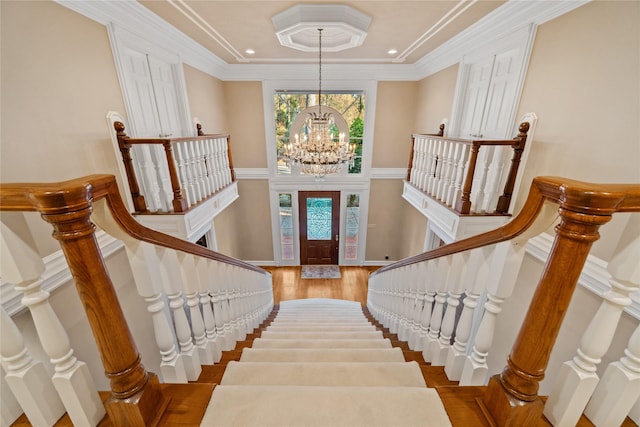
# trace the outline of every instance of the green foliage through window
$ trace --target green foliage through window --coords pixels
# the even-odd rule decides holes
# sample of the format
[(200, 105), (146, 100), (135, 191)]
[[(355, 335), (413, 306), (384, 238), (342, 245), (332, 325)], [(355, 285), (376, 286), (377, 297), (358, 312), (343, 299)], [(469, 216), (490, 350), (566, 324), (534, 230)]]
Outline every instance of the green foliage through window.
[[(278, 174), (291, 174), (288, 164), (283, 159), (284, 145), (289, 142), (291, 125), (299, 112), (309, 107), (318, 105), (318, 97), (317, 92), (294, 91), (276, 91), (274, 95), (274, 101), (277, 161)], [(365, 97), (362, 91), (352, 92), (329, 92), (321, 94), (321, 105), (333, 108), (341, 113), (349, 126), (350, 142), (356, 144), (356, 155), (353, 166), (349, 167), (348, 174), (358, 174), (362, 172), (362, 159), (365, 101)]]

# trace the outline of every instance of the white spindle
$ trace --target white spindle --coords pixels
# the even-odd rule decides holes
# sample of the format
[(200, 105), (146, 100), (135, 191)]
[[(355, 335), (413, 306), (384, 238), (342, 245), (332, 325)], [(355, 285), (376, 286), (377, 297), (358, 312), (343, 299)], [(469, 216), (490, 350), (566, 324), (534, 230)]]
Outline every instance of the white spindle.
[(176, 162), (178, 175), (181, 187), (184, 193), (183, 195), (187, 201), (187, 205), (190, 206), (195, 203), (195, 197), (194, 190), (190, 182), (184, 145), (182, 142), (174, 143), (174, 155)]
[(465, 287), (465, 297), (463, 300), (463, 307), (456, 331), (455, 340), (449, 351), (445, 365), (445, 372), (449, 380), (456, 381), (460, 380), (465, 362), (467, 358), (468, 349), (473, 327), (473, 320), (480, 295), (485, 289), (488, 273), (491, 247), (483, 247), (470, 251), (465, 267), (465, 272), (463, 280)]
[(456, 158), (455, 169), (455, 176), (452, 183), (451, 192), (449, 196), (447, 205), (454, 208), (460, 198), (461, 198), (463, 183), (466, 174), (465, 174), (469, 158), (470, 146), (466, 144), (457, 144), (459, 148)]
[(494, 212), (497, 205), (498, 198), (501, 194), (500, 189), (500, 185), (503, 181), (503, 177), (505, 161), (505, 147), (495, 147), (493, 157), (491, 162), (489, 178), (487, 182), (485, 193), (485, 205), (483, 210), (489, 212)]
[(436, 198), (442, 202), (446, 204), (446, 200), (447, 194), (451, 180), (451, 176), (453, 171), (453, 159), (455, 147), (456, 144), (450, 141), (445, 141), (443, 152), (442, 163), (441, 180), (438, 186), (437, 191)]
[(438, 341), (432, 344), (431, 351), (432, 366), (441, 366), (445, 365), (448, 353), (451, 346), (451, 340), (455, 327), (455, 323), (457, 308), (459, 306), (464, 284), (462, 280), (464, 270), (468, 257), (468, 253), (458, 253), (453, 255), (447, 279), (447, 283), (448, 295), (446, 301), (446, 310), (443, 319), (440, 334)]
[(214, 358), (214, 362), (219, 362), (221, 355), (221, 351), (220, 346), (217, 342), (217, 334), (214, 313), (213, 315), (212, 299), (208, 291), (212, 286), (211, 282), (214, 276), (213, 267), (214, 261), (209, 260), (202, 258), (198, 258), (196, 262), (199, 279), (199, 293), (200, 301), (207, 340), (212, 350)]
[(12, 425), (24, 412), (18, 401), (11, 390), (5, 378), (6, 373), (2, 365), (2, 356), (1, 343), (0, 346), (0, 394), (1, 398), (0, 407), (0, 426), (4, 427)]
[(584, 412), (587, 418), (597, 427), (620, 426), (635, 404), (640, 401), (640, 324), (632, 335), (621, 359), (609, 365), (594, 392)]
[(172, 312), (176, 335), (183, 360), (188, 380), (195, 381), (201, 373), (201, 366), (199, 353), (193, 343), (192, 332), (185, 312), (184, 305), (182, 275), (180, 270), (176, 252), (173, 250), (160, 247), (156, 247), (160, 261), (159, 266), (162, 273), (161, 275), (163, 288), (169, 301), (169, 307)]
[(144, 190), (143, 192), (148, 210), (152, 212), (162, 211), (161, 191), (159, 182), (157, 178), (156, 171), (151, 155), (151, 148), (147, 145), (135, 145), (131, 151), (135, 153), (135, 160), (139, 166), (139, 171), (141, 172), (139, 181), (141, 186)]
[(200, 362), (203, 364), (213, 364), (215, 356), (214, 351), (207, 339), (204, 321), (202, 315), (200, 304), (199, 285), (199, 279), (197, 271), (195, 256), (180, 252), (177, 254), (182, 276), (182, 281), (186, 299), (186, 303), (189, 308), (190, 319), (195, 345), (198, 349)]
[[(4, 309), (0, 307), (1, 314), (0, 323), (0, 331), (2, 335), (0, 342), (0, 352), (3, 366), (6, 370), (6, 382), (12, 393), (32, 425), (39, 426), (53, 426), (65, 412), (65, 408), (53, 385), (46, 370), (41, 362), (33, 360), (24, 344), (22, 336), (17, 327)], [(4, 406), (5, 395), (2, 396)], [(3, 421), (5, 416), (3, 406)]]
[[(637, 222), (636, 230), (631, 230), (635, 225), (631, 219), (616, 253), (607, 267), (612, 277), (609, 281), (612, 288), (603, 297), (602, 303), (583, 336), (577, 353), (573, 360), (563, 363), (544, 409), (545, 416), (556, 426), (572, 426), (577, 423), (598, 383), (597, 367), (611, 343), (624, 308), (631, 304), (630, 294), (640, 289), (640, 264), (638, 257), (640, 253), (640, 221)], [(618, 384), (612, 383), (607, 384), (604, 392), (599, 392), (602, 399), (610, 393), (623, 400), (630, 397), (617, 393), (618, 387), (626, 385), (623, 381)], [(630, 394), (636, 397), (629, 404), (627, 411), (640, 393), (640, 387), (637, 393)], [(601, 413), (598, 418), (601, 423), (606, 417)], [(610, 375), (616, 376), (615, 367)]]
[(471, 198), (472, 200), (471, 208), (472, 212), (482, 213), (485, 200), (486, 190), (486, 184), (487, 182), (489, 169), (491, 165), (490, 159), (492, 159), (495, 146), (485, 146), (480, 152), (478, 159), (478, 163), (475, 170), (477, 175), (474, 179)]
[(438, 341), (441, 326), (444, 307), (446, 300), (446, 280), (451, 263), (451, 257), (448, 256), (434, 259), (430, 264), (434, 264), (434, 269), (429, 273), (428, 280), (434, 282), (433, 286), (430, 290), (435, 291), (435, 297), (429, 323), (428, 333), (423, 344), (423, 357), (426, 362), (432, 362), (432, 353), (431, 348)]
[[(2, 247), (1, 267), (3, 279), (15, 284), (15, 289), (23, 293), (22, 304), (29, 309), (42, 347), (56, 369), (52, 379), (54, 385), (72, 422), (77, 425), (96, 426), (105, 415), (105, 410), (87, 366), (76, 358), (65, 329), (49, 303), (49, 293), (41, 289), (42, 281), (41, 276), (45, 268), (41, 258), (34, 249), (34, 244), (25, 240), (16, 230), (24, 225), (24, 217), (19, 213), (3, 213), (1, 233)], [(22, 230), (26, 232), (26, 227)]]
[(211, 190), (211, 194), (215, 193), (217, 189), (215, 181), (215, 175), (213, 167), (213, 139), (207, 139), (204, 143), (204, 149), (205, 165), (208, 183)]
[(427, 156), (427, 166), (424, 183), (422, 188), (425, 193), (430, 194), (430, 189), (432, 185), (434, 178), (435, 171), (437, 160), (437, 147), (438, 141), (430, 138), (428, 139)]

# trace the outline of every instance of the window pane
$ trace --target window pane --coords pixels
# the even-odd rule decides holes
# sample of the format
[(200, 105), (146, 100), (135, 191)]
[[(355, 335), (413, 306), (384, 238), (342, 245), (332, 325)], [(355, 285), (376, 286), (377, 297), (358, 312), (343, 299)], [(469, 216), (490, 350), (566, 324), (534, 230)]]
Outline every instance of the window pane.
[(345, 257), (346, 260), (357, 260), (358, 256), (359, 219), (359, 194), (347, 194), (346, 222)]
[(331, 240), (332, 228), (331, 229), (332, 217), (332, 198), (315, 198), (309, 197), (307, 200), (307, 240)]
[[(274, 95), (274, 103), (277, 162), (277, 174), (282, 175), (292, 174), (290, 167), (284, 159), (284, 145), (289, 143), (290, 132), (299, 132), (289, 128), (299, 112), (309, 107), (318, 105), (317, 90), (308, 91), (276, 91)], [(327, 92), (322, 94), (320, 103), (335, 109), (341, 113), (349, 126), (350, 142), (356, 144), (356, 157), (353, 164), (348, 167), (348, 174), (361, 174), (362, 142), (364, 125), (365, 97), (362, 91), (353, 92)]]
[(293, 260), (294, 258), (293, 240), (294, 236), (292, 211), (291, 194), (281, 193), (279, 196), (279, 211), (280, 233), (280, 238), (281, 256), (283, 260)]

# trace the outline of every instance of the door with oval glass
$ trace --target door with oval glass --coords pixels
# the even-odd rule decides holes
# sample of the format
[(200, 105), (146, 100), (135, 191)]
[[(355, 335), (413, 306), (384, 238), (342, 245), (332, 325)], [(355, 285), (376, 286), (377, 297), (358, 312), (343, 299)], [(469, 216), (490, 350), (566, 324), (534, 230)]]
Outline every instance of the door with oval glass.
[(317, 191), (311, 192), (299, 191), (300, 255), (300, 261), (302, 265), (316, 265), (323, 264), (338, 265), (339, 242), (340, 196), (340, 191)]

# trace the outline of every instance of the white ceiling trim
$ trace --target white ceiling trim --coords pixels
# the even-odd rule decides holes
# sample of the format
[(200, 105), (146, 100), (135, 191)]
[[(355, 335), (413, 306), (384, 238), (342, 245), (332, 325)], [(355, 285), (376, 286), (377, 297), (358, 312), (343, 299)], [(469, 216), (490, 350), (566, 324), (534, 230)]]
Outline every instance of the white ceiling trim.
[(396, 63), (404, 62), (409, 55), (411, 54), (423, 44), (434, 36), (452, 22), (460, 15), (466, 11), (466, 10), (479, 0), (472, 0), (463, 8), (450, 18), (448, 17), (451, 15), (458, 9), (464, 5), (467, 0), (463, 0), (459, 2), (439, 20), (415, 41), (392, 61)]
[(245, 57), (227, 40), (200, 15), (189, 6), (182, 0), (167, 0), (171, 5), (199, 28), (207, 35), (234, 57), (238, 62), (249, 62), (249, 60)]
[[(362, 78), (380, 80), (420, 80), (460, 61), (464, 55), (487, 43), (531, 24), (539, 25), (586, 4), (591, 0), (531, 1), (510, 0), (482, 19), (419, 60), (414, 64), (328, 64), (325, 78), (352, 79)], [(308, 77), (311, 72), (308, 64), (228, 64), (218, 57), (134, 0), (111, 1), (107, 0), (86, 1), (82, 0), (54, 0), (62, 5), (104, 25), (112, 22), (136, 34), (179, 54), (184, 62), (202, 71), (222, 80), (258, 80), (292, 78), (299, 79), (301, 75)]]

